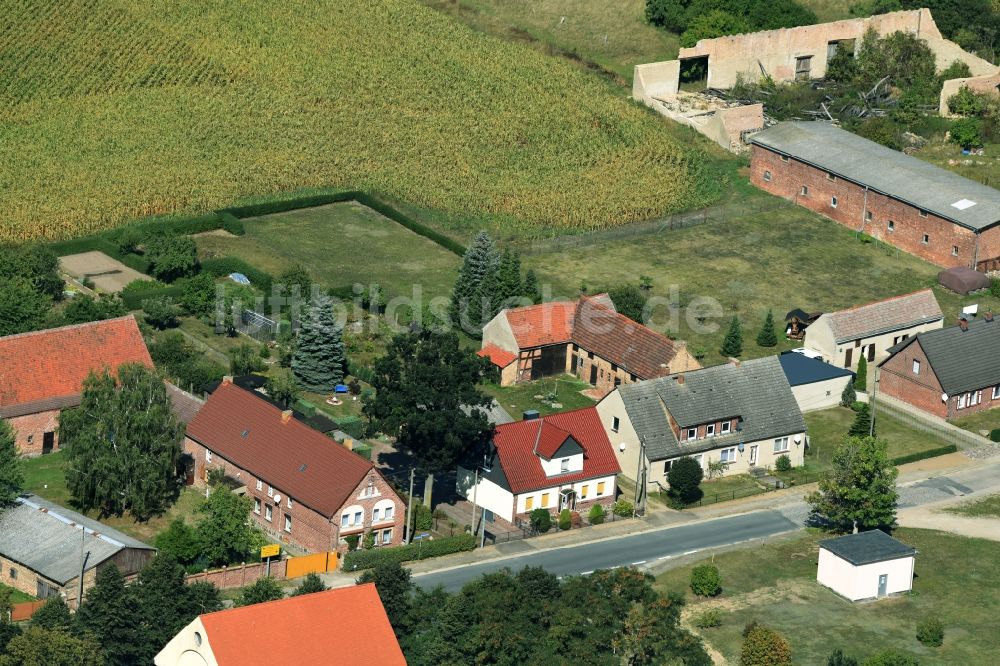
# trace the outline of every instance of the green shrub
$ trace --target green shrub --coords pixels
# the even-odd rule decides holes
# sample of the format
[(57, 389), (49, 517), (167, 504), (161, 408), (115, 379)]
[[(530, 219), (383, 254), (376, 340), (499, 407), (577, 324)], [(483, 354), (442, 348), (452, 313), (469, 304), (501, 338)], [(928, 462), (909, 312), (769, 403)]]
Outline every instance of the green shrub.
[(853, 407), (853, 405), (857, 400), (857, 396), (852, 382), (848, 382), (842, 392), (840, 404), (844, 407)]
[(243, 221), (229, 213), (224, 213), (220, 215), (221, 223), (221, 228), (234, 235), (241, 236), (245, 234), (245, 227)]
[(720, 610), (716, 608), (711, 608), (694, 617), (694, 625), (699, 628), (712, 628), (721, 626), (722, 622), (722, 615)]
[(612, 511), (614, 514), (620, 517), (631, 518), (634, 514), (634, 507), (632, 503), (624, 499), (620, 499), (613, 504)]
[(950, 140), (965, 149), (969, 149), (982, 147), (983, 143), (982, 130), (982, 122), (977, 118), (961, 118), (953, 122), (950, 132)]
[(156, 296), (158, 297), (144, 299), (141, 303), (145, 319), (152, 326), (160, 330), (174, 327), (178, 324), (177, 317), (179, 310), (171, 298), (164, 296)]
[(336, 422), (340, 430), (346, 433), (355, 439), (363, 439), (365, 431), (365, 424), (361, 418), (356, 416), (344, 416), (336, 418)]
[(911, 655), (889, 648), (891, 649), (885, 649), (867, 658), (862, 664), (862, 666), (919, 666), (919, 661)]
[(673, 462), (667, 476), (670, 489), (670, 494), (685, 503), (689, 503), (700, 498), (702, 493), (700, 486), (703, 476), (703, 470), (700, 463), (689, 456), (685, 456)]
[(466, 533), (458, 536), (429, 539), (424, 539), (410, 544), (393, 547), (381, 547), (370, 550), (352, 550), (346, 554), (343, 561), (345, 570), (350, 571), (373, 568), (380, 564), (388, 564), (419, 560), (459, 552), (472, 550), (475, 546), (475, 537), (471, 534)]
[(776, 459), (775, 463), (775, 467), (777, 471), (782, 472), (787, 472), (792, 469), (792, 465), (789, 456), (786, 454), (782, 454)]
[(990, 294), (995, 297), (1000, 298), (1000, 278), (995, 277), (991, 279)]
[(710, 564), (698, 565), (692, 570), (690, 584), (691, 589), (696, 595), (706, 597), (717, 596), (721, 591), (721, 576), (717, 567)]
[(917, 640), (925, 646), (938, 647), (942, 645), (944, 636), (944, 627), (941, 621), (935, 617), (928, 617), (917, 624), (916, 633)]
[(891, 462), (896, 466), (953, 453), (958, 450), (957, 446), (952, 444), (937, 448), (893, 458)]
[(414, 530), (430, 530), (433, 526), (433, 514), (430, 508), (424, 505), (422, 501), (415, 500), (413, 510)]
[(558, 524), (560, 530), (569, 530), (572, 526), (572, 512), (568, 509), (564, 509), (559, 513)]
[(600, 505), (593, 505), (588, 514), (588, 522), (593, 525), (602, 524), (605, 519), (605, 513), (604, 508)]
[(353, 534), (345, 537), (349, 552), (357, 550), (359, 543), (361, 539), (361, 535), (357, 534)]
[(537, 533), (545, 533), (549, 531), (551, 527), (551, 516), (548, 510), (543, 508), (538, 508), (531, 511), (529, 515), (529, 520), (532, 527)]
[(996, 428), (991, 431), (989, 436), (991, 441), (996, 442), (1000, 442), (1000, 428)]

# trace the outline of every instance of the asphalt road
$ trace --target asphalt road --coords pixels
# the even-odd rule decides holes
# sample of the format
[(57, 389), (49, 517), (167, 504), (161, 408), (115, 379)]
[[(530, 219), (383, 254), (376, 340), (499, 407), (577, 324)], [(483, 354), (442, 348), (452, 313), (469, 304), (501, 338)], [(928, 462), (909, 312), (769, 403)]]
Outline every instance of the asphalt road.
[(779, 534), (800, 529), (800, 527), (777, 511), (764, 511), (650, 531), (608, 540), (527, 554), (498, 561), (463, 566), (455, 569), (414, 576), (413, 580), (417, 585), (429, 589), (441, 584), (446, 590), (453, 591), (479, 576), (506, 568), (516, 571), (526, 566), (540, 566), (558, 576), (590, 573), (594, 570), (633, 565), (652, 564), (656, 561), (701, 550)]

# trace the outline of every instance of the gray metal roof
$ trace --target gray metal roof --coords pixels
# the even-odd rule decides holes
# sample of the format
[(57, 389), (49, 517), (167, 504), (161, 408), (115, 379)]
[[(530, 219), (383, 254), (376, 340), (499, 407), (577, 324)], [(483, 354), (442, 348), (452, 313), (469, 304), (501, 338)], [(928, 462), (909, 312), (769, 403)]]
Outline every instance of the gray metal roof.
[[(720, 365), (685, 373), (683, 383), (677, 381), (677, 375), (625, 385), (618, 388), (630, 420), (638, 435), (645, 438), (647, 457), (651, 460), (661, 460), (699, 452), (742, 441), (756, 441), (804, 432), (807, 428), (778, 358), (773, 356), (734, 364)], [(743, 418), (741, 431), (683, 443), (678, 442), (668, 422), (668, 411), (681, 428), (736, 417)]]
[(923, 350), (945, 393), (950, 396), (1000, 385), (1000, 321), (995, 320), (990, 322), (980, 319), (969, 323), (968, 330), (963, 331), (960, 327), (956, 326), (924, 332), (893, 347), (890, 351), (896, 353), (914, 342), (918, 342)]
[(18, 498), (18, 504), (0, 512), (0, 555), (24, 565), (57, 583), (64, 584), (79, 575), (81, 563), (81, 550), (90, 552), (87, 562), (88, 571), (126, 548), (153, 550), (150, 546), (92, 519), (33, 495)]
[(1000, 222), (1000, 191), (871, 141), (826, 122), (793, 121), (780, 123), (752, 136), (751, 142), (790, 156), (847, 179), (974, 230), (982, 230)]
[[(490, 424), (494, 425), (500, 425), (513, 422), (514, 419), (494, 398), (489, 406), (480, 408), (485, 414)], [(465, 414), (471, 414), (472, 408), (466, 405), (460, 407)]]
[(886, 561), (915, 555), (917, 550), (899, 541), (879, 530), (865, 531), (819, 542), (819, 546), (856, 566)]

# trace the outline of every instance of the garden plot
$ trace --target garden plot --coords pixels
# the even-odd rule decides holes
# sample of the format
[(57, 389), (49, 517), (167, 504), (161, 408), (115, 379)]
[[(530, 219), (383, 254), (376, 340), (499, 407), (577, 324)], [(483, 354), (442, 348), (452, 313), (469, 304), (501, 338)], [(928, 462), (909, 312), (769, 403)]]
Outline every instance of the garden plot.
[(119, 261), (99, 251), (90, 251), (59, 257), (60, 269), (80, 281), (89, 279), (98, 290), (108, 293), (117, 293), (123, 290), (126, 285), (135, 280), (146, 279), (149, 277), (125, 265)]

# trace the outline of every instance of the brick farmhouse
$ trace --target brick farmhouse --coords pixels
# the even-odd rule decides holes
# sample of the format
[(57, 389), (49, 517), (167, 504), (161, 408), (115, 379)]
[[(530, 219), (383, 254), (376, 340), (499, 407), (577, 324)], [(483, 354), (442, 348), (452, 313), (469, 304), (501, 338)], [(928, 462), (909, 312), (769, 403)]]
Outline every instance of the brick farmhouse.
[(763, 190), (785, 198), (836, 221), (849, 228), (878, 239), (944, 268), (965, 267), (985, 272), (1000, 269), (1000, 191), (873, 142), (824, 122), (784, 122), (752, 136), (751, 182)]
[(969, 322), (962, 320), (959, 325), (921, 333), (898, 344), (890, 350), (890, 356), (880, 364), (879, 385), (883, 394), (906, 402), (924, 411), (942, 418), (949, 419), (1000, 407), (1000, 322), (995, 322), (992, 313), (988, 313), (980, 320)]
[(83, 383), (89, 374), (107, 369), (114, 373), (124, 363), (140, 363), (149, 367), (153, 364), (134, 317), (130, 316), (9, 336), (0, 338), (0, 418), (8, 420), (16, 432), (16, 444), (24, 455), (35, 456), (58, 449), (58, 417), (61, 410), (79, 405)]
[(554, 515), (564, 509), (584, 512), (597, 503), (608, 507), (614, 501), (616, 490), (616, 477), (620, 470), (595, 408), (591, 407), (501, 425), (497, 426), (487, 454), (482, 460), (470, 460), (458, 469), (458, 489), (461, 494), (485, 510), (488, 523), (493, 514), (509, 522), (525, 518), (534, 509), (546, 509)]
[(572, 374), (602, 390), (609, 391), (618, 385), (701, 367), (682, 342), (672, 340), (616, 312), (607, 293), (593, 296), (585, 296), (574, 302), (559, 301), (503, 310), (484, 327), (482, 348), (479, 353), (499, 368), (503, 386), (556, 374)]
[(293, 417), (290, 410), (284, 411), (259, 394), (237, 387), (226, 377), (188, 425), (183, 448), (193, 459), (193, 484), (205, 485), (209, 470), (218, 470), (242, 484), (254, 503), (253, 514), (260, 526), (273, 538), (313, 551), (345, 550), (347, 537), (372, 532), (378, 546), (400, 544), (403, 536), (404, 503), (372, 463)]

